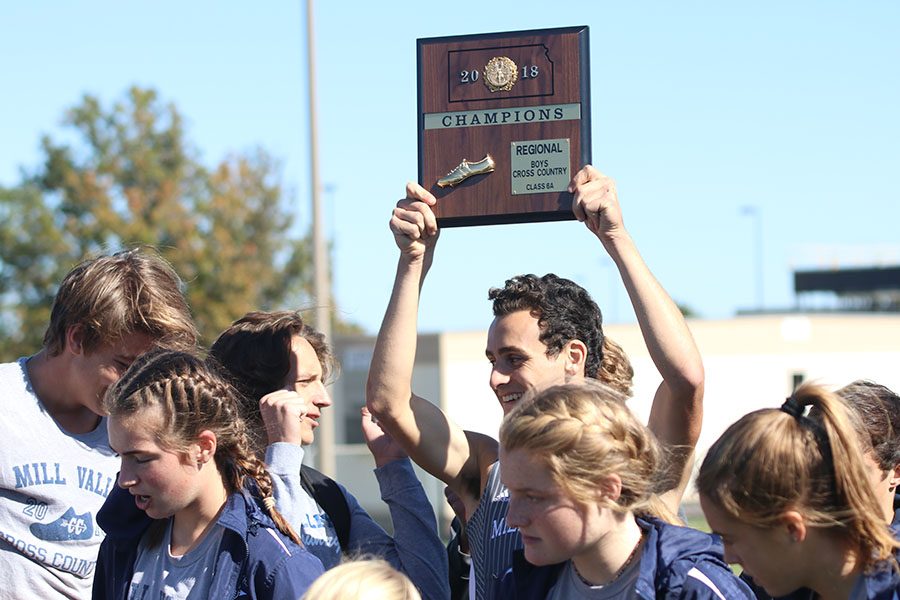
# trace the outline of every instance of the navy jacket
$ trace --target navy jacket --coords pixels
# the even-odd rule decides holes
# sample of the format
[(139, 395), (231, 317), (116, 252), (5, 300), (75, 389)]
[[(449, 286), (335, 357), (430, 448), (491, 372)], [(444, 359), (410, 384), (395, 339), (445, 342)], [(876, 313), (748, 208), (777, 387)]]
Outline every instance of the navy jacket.
[[(753, 595), (749, 588), (735, 576), (724, 561), (721, 543), (716, 537), (693, 529), (668, 524), (656, 519), (637, 518), (637, 522), (646, 535), (641, 557), (640, 572), (636, 586), (637, 597), (648, 599), (678, 599), (715, 600), (752, 599)], [(506, 573), (500, 583), (497, 598), (521, 600), (544, 600), (557, 580), (566, 563), (539, 567), (531, 565), (524, 559), (524, 552), (520, 550), (515, 553), (512, 569)]]
[[(867, 600), (900, 600), (900, 574), (889, 564), (883, 564), (871, 573), (864, 574)], [(807, 588), (802, 588), (784, 596), (779, 597), (774, 600), (813, 600), (817, 597), (816, 593)], [(773, 600), (767, 592), (750, 578), (742, 575), (742, 579), (749, 583), (756, 595), (757, 600)]]
[[(218, 521), (225, 529), (219, 551), (210, 592), (210, 598), (230, 599), (235, 598), (297, 600), (323, 571), (322, 563), (306, 550), (283, 535), (263, 511), (248, 491), (229, 495)], [(107, 534), (100, 550), (93, 585), (93, 599), (123, 600), (127, 598), (141, 537), (154, 521), (136, 507), (132, 494), (117, 487), (110, 494), (98, 514), (97, 521)]]

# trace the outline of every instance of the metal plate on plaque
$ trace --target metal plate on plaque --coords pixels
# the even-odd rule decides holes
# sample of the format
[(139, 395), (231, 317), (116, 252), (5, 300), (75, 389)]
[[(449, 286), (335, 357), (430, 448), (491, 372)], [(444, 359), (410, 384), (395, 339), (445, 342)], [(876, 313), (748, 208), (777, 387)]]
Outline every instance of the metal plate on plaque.
[[(422, 39), (417, 42), (419, 94), (419, 181), (439, 199), (435, 211), (440, 227), (572, 219), (571, 196), (566, 190), (574, 171), (590, 161), (590, 128), (588, 27), (567, 28)], [(539, 148), (548, 152), (532, 155), (526, 151)]]
[(572, 177), (569, 139), (557, 139), (555, 140), (539, 140), (512, 142), (511, 149), (511, 178), (513, 195), (555, 192), (565, 192)]

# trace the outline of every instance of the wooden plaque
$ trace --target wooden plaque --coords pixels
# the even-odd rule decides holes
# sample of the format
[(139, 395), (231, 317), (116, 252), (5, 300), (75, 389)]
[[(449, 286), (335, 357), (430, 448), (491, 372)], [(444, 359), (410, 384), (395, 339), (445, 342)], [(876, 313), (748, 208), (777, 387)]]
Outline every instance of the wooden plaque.
[(435, 212), (441, 227), (561, 220), (572, 219), (571, 195), (565, 190), (575, 171), (591, 161), (589, 55), (588, 26), (579, 27), (421, 39), (417, 40), (419, 181), (439, 199)]

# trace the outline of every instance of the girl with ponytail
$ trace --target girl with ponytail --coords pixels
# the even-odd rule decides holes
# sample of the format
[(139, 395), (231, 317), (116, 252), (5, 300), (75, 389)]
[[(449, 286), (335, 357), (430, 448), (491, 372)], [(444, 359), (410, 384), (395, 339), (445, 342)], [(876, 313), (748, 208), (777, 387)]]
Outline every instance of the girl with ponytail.
[[(838, 396), (816, 385), (804, 384), (778, 409), (765, 409), (750, 413), (732, 425), (712, 446), (703, 461), (697, 481), (701, 504), (710, 527), (722, 537), (727, 561), (741, 564), (746, 575), (773, 597), (840, 599), (893, 598), (900, 589), (900, 581), (895, 554), (900, 545), (892, 535), (867, 476), (863, 453), (867, 446), (859, 437), (846, 408)], [(815, 419), (808, 417), (807, 406), (816, 411)]]
[(714, 536), (677, 525), (657, 493), (665, 489), (663, 459), (656, 437), (626, 408), (624, 395), (600, 383), (586, 381), (548, 388), (529, 400), (524, 400), (504, 420), (500, 430), (501, 479), (509, 490), (508, 528), (518, 528), (525, 548), (515, 556), (512, 569), (502, 578), (497, 597), (518, 599), (613, 598), (719, 599), (752, 598), (750, 590), (734, 576), (722, 559), (722, 547)]
[(320, 562), (300, 545), (297, 536), (275, 508), (271, 479), (261, 461), (254, 455), (242, 420), (238, 416), (234, 390), (197, 357), (184, 352), (156, 351), (141, 357), (107, 394), (103, 404), (109, 415), (110, 446), (122, 457), (117, 489), (112, 492), (98, 515), (98, 524), (107, 532), (96, 567), (93, 597), (106, 599), (147, 598), (299, 598), (323, 569)]

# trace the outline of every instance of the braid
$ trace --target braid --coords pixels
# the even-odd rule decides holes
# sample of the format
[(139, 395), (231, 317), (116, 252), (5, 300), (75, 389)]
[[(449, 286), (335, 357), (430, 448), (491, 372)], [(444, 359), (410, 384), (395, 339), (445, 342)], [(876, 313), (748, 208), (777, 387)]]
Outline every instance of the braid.
[(243, 447), (243, 456), (237, 460), (242, 472), (253, 480), (258, 488), (266, 510), (278, 529), (297, 544), (303, 544), (295, 531), (275, 506), (274, 493), (271, 477), (263, 462), (254, 454), (250, 450), (249, 444), (245, 443)]

